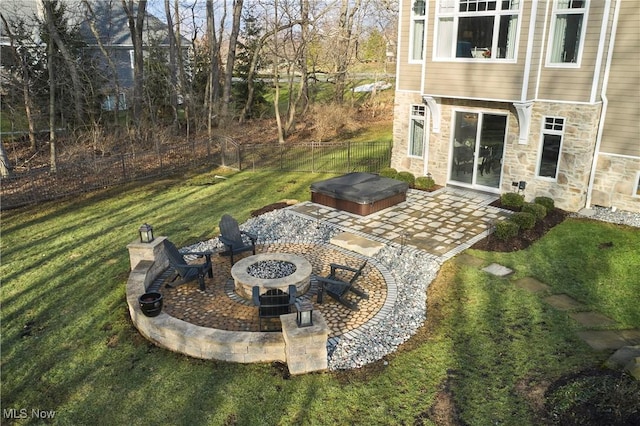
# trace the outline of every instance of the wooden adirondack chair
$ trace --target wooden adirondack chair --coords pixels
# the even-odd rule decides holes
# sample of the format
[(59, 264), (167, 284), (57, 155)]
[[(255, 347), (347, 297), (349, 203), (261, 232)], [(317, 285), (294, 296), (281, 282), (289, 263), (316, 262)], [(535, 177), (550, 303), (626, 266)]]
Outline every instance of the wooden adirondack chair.
[[(327, 277), (321, 277), (315, 276), (314, 278), (318, 281), (319, 285), (317, 300), (319, 304), (323, 302), (323, 294), (325, 292), (340, 303), (352, 310), (356, 311), (359, 309), (356, 303), (351, 301), (346, 298), (347, 293), (351, 292), (361, 298), (368, 299), (369, 297), (366, 293), (354, 286), (355, 282), (361, 275), (367, 263), (366, 260), (359, 268), (355, 268), (345, 265), (341, 265), (333, 263), (330, 264), (331, 272)], [(338, 277), (338, 271), (345, 271), (353, 273), (350, 279), (347, 281)], [(341, 276), (346, 275), (342, 272)]]
[[(181, 253), (171, 241), (165, 239), (164, 244), (165, 252), (171, 266), (175, 269), (176, 275), (171, 283), (166, 286), (172, 288), (185, 283), (198, 279), (200, 290), (206, 290), (204, 279), (206, 273), (211, 278), (213, 277), (211, 257), (213, 253), (209, 251), (205, 252), (193, 252)], [(194, 255), (205, 258), (205, 262), (189, 264), (185, 258), (184, 255)], [(176, 281), (179, 276), (180, 280)]]
[(260, 295), (260, 289), (257, 285), (252, 288), (252, 298), (254, 305), (258, 307), (259, 325), (259, 330), (262, 331), (262, 319), (280, 318), (280, 315), (287, 314), (292, 312), (292, 307), (295, 303), (297, 290), (295, 285), (289, 285), (288, 290), (288, 294), (278, 289), (269, 290), (265, 294)]
[[(228, 214), (222, 216), (219, 225), (221, 234), (218, 239), (225, 245), (226, 249), (221, 255), (229, 255), (232, 266), (234, 263), (234, 254), (235, 254), (251, 250), (255, 256), (255, 245), (257, 238), (257, 236), (239, 229), (238, 222)], [(249, 240), (247, 241), (244, 237), (245, 237)]]

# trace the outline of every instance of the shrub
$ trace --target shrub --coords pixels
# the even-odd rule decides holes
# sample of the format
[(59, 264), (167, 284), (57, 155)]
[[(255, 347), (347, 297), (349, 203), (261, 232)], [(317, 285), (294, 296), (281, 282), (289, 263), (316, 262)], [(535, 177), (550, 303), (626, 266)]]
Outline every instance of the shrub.
[(541, 204), (535, 203), (524, 203), (522, 208), (522, 212), (530, 213), (534, 215), (536, 222), (543, 220), (547, 213), (547, 210), (545, 206)]
[(390, 178), (396, 178), (397, 174), (398, 176), (398, 171), (394, 168), (388, 167), (390, 168), (384, 168), (380, 170), (379, 175), (383, 177)]
[(399, 172), (395, 178), (396, 179), (405, 182), (411, 187), (413, 187), (415, 183), (415, 177), (412, 173), (404, 171), (403, 172)]
[(503, 240), (507, 240), (516, 236), (519, 232), (519, 228), (518, 224), (512, 221), (508, 220), (503, 220), (498, 222), (497, 223), (495, 229), (495, 235), (498, 239)]
[(508, 192), (501, 195), (501, 204), (504, 206), (516, 208), (521, 208), (524, 203), (524, 195), (519, 194), (514, 192)]
[(525, 212), (517, 212), (513, 214), (508, 220), (512, 221), (518, 225), (520, 229), (524, 229), (525, 230), (533, 228), (536, 222), (535, 217), (533, 214)]
[(429, 190), (434, 188), (435, 184), (435, 182), (433, 178), (429, 176), (421, 176), (415, 179), (415, 188), (426, 190)]
[(553, 211), (555, 207), (553, 198), (541, 196), (534, 199), (534, 203), (542, 205), (546, 208), (547, 213)]

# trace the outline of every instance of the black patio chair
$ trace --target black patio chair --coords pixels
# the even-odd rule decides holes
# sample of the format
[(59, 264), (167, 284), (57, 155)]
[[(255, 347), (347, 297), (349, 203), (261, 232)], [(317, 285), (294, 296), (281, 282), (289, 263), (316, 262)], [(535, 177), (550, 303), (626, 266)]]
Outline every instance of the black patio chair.
[(289, 285), (288, 290), (288, 294), (279, 289), (268, 290), (265, 294), (260, 295), (260, 289), (257, 285), (252, 288), (252, 296), (253, 304), (258, 307), (259, 326), (259, 330), (263, 332), (262, 324), (262, 320), (265, 319), (279, 318), (281, 315), (291, 313), (296, 300), (296, 285)]
[[(313, 276), (318, 281), (319, 285), (317, 297), (317, 302), (320, 304), (323, 300), (323, 294), (326, 293), (340, 303), (352, 310), (356, 311), (359, 309), (356, 303), (346, 298), (348, 292), (352, 292), (357, 296), (364, 299), (370, 298), (365, 292), (355, 287), (354, 284), (362, 274), (367, 263), (366, 261), (358, 268), (354, 268), (349, 266), (332, 263), (330, 265), (331, 270), (329, 275), (326, 277)], [(352, 276), (348, 280), (340, 277), (346, 277), (352, 272)], [(344, 272), (338, 273), (340, 271)]]
[[(201, 252), (189, 252), (181, 253), (171, 241), (165, 239), (164, 244), (165, 252), (169, 261), (170, 266), (174, 268), (176, 275), (171, 282), (167, 283), (167, 287), (172, 288), (185, 283), (198, 279), (200, 290), (206, 290), (204, 279), (206, 273), (211, 278), (213, 277), (211, 257), (213, 253), (209, 251)], [(190, 263), (185, 259), (185, 255), (194, 255), (201, 258), (205, 257), (205, 263)], [(179, 276), (180, 280), (177, 280)]]
[(227, 214), (222, 216), (219, 224), (220, 232), (219, 240), (225, 245), (226, 250), (220, 253), (222, 255), (229, 255), (232, 266), (234, 263), (234, 254), (250, 251), (255, 255), (255, 245), (257, 238), (257, 236), (239, 229), (238, 223), (234, 218)]

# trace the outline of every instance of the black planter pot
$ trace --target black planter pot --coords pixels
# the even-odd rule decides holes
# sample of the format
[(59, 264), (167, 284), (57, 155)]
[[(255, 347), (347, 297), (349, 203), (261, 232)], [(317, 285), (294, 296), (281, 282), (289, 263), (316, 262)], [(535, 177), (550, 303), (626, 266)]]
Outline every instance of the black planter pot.
[(149, 292), (145, 293), (139, 297), (139, 304), (142, 311), (146, 316), (150, 317), (154, 317), (160, 314), (163, 304), (163, 298), (161, 293), (155, 292)]

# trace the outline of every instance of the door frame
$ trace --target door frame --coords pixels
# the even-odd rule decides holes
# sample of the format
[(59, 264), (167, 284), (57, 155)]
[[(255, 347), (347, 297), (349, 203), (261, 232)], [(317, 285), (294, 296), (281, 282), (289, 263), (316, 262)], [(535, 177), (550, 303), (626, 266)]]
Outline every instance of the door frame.
[[(451, 122), (449, 134), (448, 149), (447, 176), (447, 184), (493, 193), (499, 194), (501, 190), (503, 176), (504, 160), (504, 156), (506, 149), (508, 135), (510, 114), (506, 111), (500, 111), (472, 108), (459, 107), (457, 108), (452, 108)], [(499, 182), (497, 187), (493, 187), (482, 185), (477, 183), (478, 166), (481, 143), (482, 123), (484, 119), (484, 115), (500, 115), (506, 118), (505, 122), (504, 137), (501, 157)], [(479, 115), (476, 130), (471, 183), (462, 182), (454, 179), (453, 174), (454, 148), (454, 143), (456, 127), (456, 119), (457, 113), (470, 113)]]

